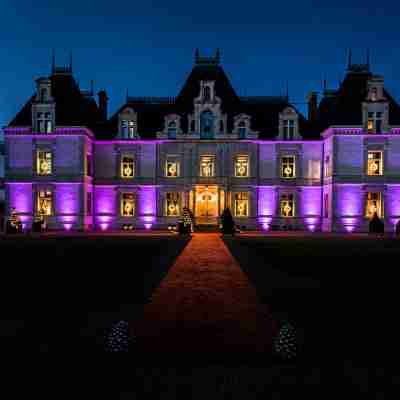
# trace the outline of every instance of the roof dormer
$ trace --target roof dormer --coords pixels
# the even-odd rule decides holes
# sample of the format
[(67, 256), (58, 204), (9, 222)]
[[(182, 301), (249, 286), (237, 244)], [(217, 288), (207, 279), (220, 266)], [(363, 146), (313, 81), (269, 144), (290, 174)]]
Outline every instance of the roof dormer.
[(299, 134), (299, 128), (298, 123), (299, 117), (297, 111), (292, 107), (286, 107), (279, 115), (279, 133), (278, 138), (282, 140), (299, 140), (302, 138)]

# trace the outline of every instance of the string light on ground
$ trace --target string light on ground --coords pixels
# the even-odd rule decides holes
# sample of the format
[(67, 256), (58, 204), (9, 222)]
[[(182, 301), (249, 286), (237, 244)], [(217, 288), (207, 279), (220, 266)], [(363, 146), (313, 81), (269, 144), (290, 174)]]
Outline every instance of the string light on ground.
[(294, 326), (288, 322), (285, 322), (281, 327), (277, 336), (274, 342), (274, 349), (277, 354), (281, 357), (286, 360), (292, 360), (296, 358), (297, 354), (297, 337), (296, 330)]
[(106, 334), (105, 343), (105, 351), (110, 352), (129, 352), (129, 344), (130, 340), (129, 335), (129, 325), (127, 321), (118, 321), (112, 325), (110, 331)]

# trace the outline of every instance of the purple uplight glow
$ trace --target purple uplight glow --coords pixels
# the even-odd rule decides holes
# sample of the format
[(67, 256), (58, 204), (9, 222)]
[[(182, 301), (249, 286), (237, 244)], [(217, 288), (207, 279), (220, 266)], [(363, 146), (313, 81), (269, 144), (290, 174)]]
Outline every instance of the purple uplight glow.
[(70, 231), (72, 227), (72, 224), (70, 223), (66, 223), (64, 224), (64, 228), (66, 231)]
[(102, 231), (104, 231), (108, 229), (109, 225), (108, 223), (100, 223), (100, 227)]
[(150, 223), (145, 223), (144, 225), (147, 230), (150, 230), (152, 226), (152, 224)]

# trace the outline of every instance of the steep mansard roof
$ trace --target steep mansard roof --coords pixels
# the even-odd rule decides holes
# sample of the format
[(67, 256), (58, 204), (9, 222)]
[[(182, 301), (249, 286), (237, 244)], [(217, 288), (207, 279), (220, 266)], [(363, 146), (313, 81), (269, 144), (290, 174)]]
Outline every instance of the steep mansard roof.
[[(72, 74), (64, 73), (66, 74), (54, 74), (50, 77), (52, 88), (52, 95), (56, 103), (56, 123), (60, 126), (82, 126), (95, 127), (101, 119), (101, 115), (96, 102), (93, 97), (80, 90)], [(32, 122), (31, 105), (36, 96), (36, 93), (28, 101), (9, 124), (9, 126), (30, 126)]]
[[(251, 115), (251, 129), (260, 132), (259, 138), (272, 138), (277, 135), (279, 123), (279, 113), (289, 106), (296, 108), (289, 103), (285, 97), (238, 97), (222, 67), (218, 65), (195, 65), (179, 94), (176, 98), (130, 98), (110, 119), (107, 125), (97, 130), (99, 139), (107, 139), (112, 136), (106, 132), (117, 132), (118, 126), (118, 114), (126, 107), (132, 108), (138, 115), (138, 131), (142, 136), (155, 137), (156, 132), (164, 130), (164, 116), (174, 113), (181, 116), (181, 126), (183, 131), (187, 131), (188, 127), (187, 115), (193, 112), (194, 107), (193, 102), (200, 92), (200, 81), (204, 80), (215, 81), (215, 93), (221, 100), (221, 109), (223, 114), (227, 114), (228, 132), (233, 130), (233, 117), (241, 113)], [(299, 113), (300, 132), (304, 133), (306, 139), (308, 125), (306, 119)]]
[[(53, 74), (51, 77), (53, 96), (56, 102), (56, 124), (62, 126), (85, 125), (94, 131), (98, 139), (107, 140), (115, 137), (118, 130), (118, 113), (127, 107), (131, 107), (138, 115), (138, 132), (144, 138), (154, 138), (157, 132), (164, 129), (164, 116), (174, 113), (181, 116), (181, 128), (187, 132), (188, 122), (187, 115), (193, 112), (193, 100), (199, 95), (201, 79), (215, 81), (216, 95), (221, 98), (222, 113), (228, 115), (228, 131), (233, 130), (233, 116), (243, 113), (251, 115), (251, 128), (259, 133), (259, 138), (274, 138), (278, 134), (279, 113), (289, 106), (296, 108), (288, 102), (287, 97), (238, 97), (222, 67), (217, 64), (210, 65), (196, 64), (193, 68), (177, 97), (173, 98), (154, 97), (150, 98), (128, 98), (125, 104), (108, 120), (104, 121), (94, 98), (82, 92), (71, 74)], [(299, 112), (300, 133), (304, 139), (318, 139), (322, 131), (331, 125), (362, 125), (361, 105), (367, 95), (367, 81), (373, 76), (369, 70), (350, 70), (337, 91), (326, 92), (319, 105), (316, 121), (309, 121)], [(9, 126), (31, 126), (31, 103), (35, 96), (32, 97), (10, 123)], [(385, 90), (385, 95), (389, 101), (389, 122), (393, 125), (400, 125), (400, 107), (392, 97)]]
[[(362, 104), (365, 100), (367, 95), (367, 81), (374, 75), (367, 70), (361, 71), (357, 71), (349, 70), (340, 86), (338, 90), (334, 91), (328, 91), (322, 99), (319, 105), (318, 112), (318, 123), (321, 131), (332, 125), (362, 125)], [(390, 94), (384, 88), (384, 94), (389, 103), (389, 125), (400, 125), (400, 107)]]

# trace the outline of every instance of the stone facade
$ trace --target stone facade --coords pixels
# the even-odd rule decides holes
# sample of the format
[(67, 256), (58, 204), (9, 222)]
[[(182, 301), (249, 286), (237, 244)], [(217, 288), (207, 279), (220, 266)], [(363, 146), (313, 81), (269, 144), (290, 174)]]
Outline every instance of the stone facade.
[[(385, 222), (386, 230), (392, 231), (400, 217), (400, 131), (396, 124), (400, 117), (399, 107), (384, 91), (382, 78), (373, 76), (366, 66), (349, 66), (347, 77), (337, 92), (327, 91), (316, 110), (315, 95), (308, 120), (284, 97), (240, 98), (236, 96), (217, 59), (202, 57), (196, 65), (178, 97), (165, 99), (157, 98), (146, 99), (130, 98), (109, 120), (105, 114), (107, 97), (103, 90), (98, 106), (91, 94), (80, 91), (72, 77), (72, 69), (53, 69), (52, 77), (37, 79), (37, 94), (5, 129), (5, 184), (6, 216), (14, 208), (28, 230), (36, 214), (44, 214), (50, 230), (119, 230), (128, 225), (141, 229), (164, 229), (177, 222), (184, 206), (192, 210), (197, 224), (219, 225), (219, 216), (226, 207), (231, 208), (236, 224), (244, 229), (364, 232), (368, 230), (369, 214), (376, 211)], [(360, 96), (340, 111), (339, 102), (361, 78)], [(59, 110), (66, 105), (65, 97), (79, 104), (79, 115), (67, 116), (75, 109)], [(74, 93), (60, 90), (67, 79), (75, 85)]]

